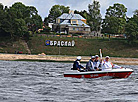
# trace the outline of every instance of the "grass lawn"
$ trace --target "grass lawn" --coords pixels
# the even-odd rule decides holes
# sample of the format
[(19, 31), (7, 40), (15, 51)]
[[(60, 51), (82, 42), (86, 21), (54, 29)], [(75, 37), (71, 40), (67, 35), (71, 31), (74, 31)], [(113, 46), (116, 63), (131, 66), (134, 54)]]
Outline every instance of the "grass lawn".
[[(109, 39), (105, 38), (106, 39), (99, 38), (97, 39), (96, 37), (91, 39), (79, 38), (62, 38), (56, 37), (38, 36), (32, 36), (28, 42), (27, 42), (32, 54), (35, 54), (44, 53), (48, 55), (59, 55), (59, 51), (60, 53), (60, 55), (73, 55), (78, 56), (76, 55), (87, 56), (92, 55), (99, 54), (99, 49), (102, 49), (103, 55), (104, 56), (108, 55), (114, 57), (129, 57), (138, 58), (138, 45), (137, 47), (138, 41), (131, 45), (128, 44), (126, 39), (111, 38), (110, 42)], [(21, 40), (13, 41), (8, 38), (0, 38), (0, 53), (15, 53), (15, 51), (22, 51), (24, 54), (28, 52), (27, 51), (23, 44), (23, 41)], [(74, 40), (75, 42), (75, 46), (73, 47), (66, 47), (50, 46), (46, 46), (45, 43), (46, 40), (61, 41), (70, 41)]]
[[(138, 44), (134, 44), (133, 46), (128, 44), (127, 41), (128, 40), (122, 39), (113, 38), (109, 41), (106, 37), (105, 39), (99, 38), (100, 39), (95, 38), (91, 39), (77, 38), (65, 38), (53, 37), (39, 36), (35, 36), (31, 38), (28, 43), (30, 49), (33, 54), (44, 53), (48, 55), (58, 55), (60, 50), (60, 54), (63, 55), (80, 55), (87, 56), (92, 55), (99, 54), (99, 49), (102, 49), (103, 55), (104, 56), (108, 55), (114, 57), (138, 57), (138, 46), (135, 46)], [(48, 40), (54, 40), (59, 41), (57, 40), (64, 41), (70, 41), (74, 40), (75, 42), (75, 46), (73, 47), (60, 47), (60, 48), (56, 46), (45, 46), (45, 41)]]
[(16, 50), (16, 52), (20, 51), (24, 53), (27, 53), (27, 51), (23, 45), (23, 44), (22, 40), (20, 40), (14, 41), (16, 40), (12, 41), (9, 37), (0, 37), (0, 53), (15, 53)]

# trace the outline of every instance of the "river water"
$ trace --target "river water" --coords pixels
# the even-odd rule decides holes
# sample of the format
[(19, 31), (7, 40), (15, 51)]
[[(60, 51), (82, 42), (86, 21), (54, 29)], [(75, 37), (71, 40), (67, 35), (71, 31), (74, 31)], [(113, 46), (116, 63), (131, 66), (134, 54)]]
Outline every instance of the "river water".
[(138, 102), (138, 66), (136, 65), (121, 65), (124, 67), (132, 68), (134, 71), (132, 75), (129, 78), (125, 79), (105, 79), (101, 78), (95, 79), (89, 79), (65, 78), (63, 75), (64, 71), (68, 70), (72, 67), (72, 63), (63, 63), (43, 62), (39, 62), (7, 61), (0, 61), (0, 102)]

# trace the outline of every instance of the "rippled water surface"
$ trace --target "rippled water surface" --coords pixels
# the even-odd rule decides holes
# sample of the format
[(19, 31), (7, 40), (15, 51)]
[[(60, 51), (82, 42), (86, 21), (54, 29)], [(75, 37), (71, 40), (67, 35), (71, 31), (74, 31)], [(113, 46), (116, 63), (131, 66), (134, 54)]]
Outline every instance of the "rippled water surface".
[(138, 102), (138, 66), (134, 65), (126, 65), (122, 67), (125, 67), (132, 68), (134, 71), (132, 75), (129, 78), (125, 79), (105, 79), (101, 78), (97, 79), (83, 79), (69, 78), (65, 78), (63, 75), (64, 71), (68, 70), (72, 67), (72, 63), (63, 63), (41, 62), (27, 62), (5, 61), (0, 61), (0, 102)]

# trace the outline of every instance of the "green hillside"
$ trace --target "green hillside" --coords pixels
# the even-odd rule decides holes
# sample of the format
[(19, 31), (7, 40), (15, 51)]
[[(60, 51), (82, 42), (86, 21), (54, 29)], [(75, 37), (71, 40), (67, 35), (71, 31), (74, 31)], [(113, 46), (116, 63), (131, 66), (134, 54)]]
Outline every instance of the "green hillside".
[(20, 39), (21, 40), (13, 40), (15, 41), (12, 40), (8, 37), (0, 37), (0, 53), (14, 53), (20, 51), (24, 53), (28, 53), (28, 52), (24, 45), (25, 41)]
[[(109, 39), (95, 38), (90, 39), (80, 38), (62, 38), (56, 37), (38, 36), (34, 36), (33, 38), (32, 36), (28, 42), (24, 41), (26, 40), (21, 40), (21, 39), (16, 41), (12, 41), (7, 38), (0, 38), (0, 53), (14, 53), (18, 51), (22, 51), (24, 54), (28, 53), (28, 48), (30, 49), (32, 55), (33, 54), (37, 54), (44, 53), (48, 55), (80, 55), (87, 56), (92, 55), (99, 54), (99, 49), (101, 48), (104, 56), (108, 55), (114, 57), (137, 57), (138, 59), (138, 48), (137, 44), (133, 44), (133, 47), (132, 45), (128, 45), (127, 40), (123, 39), (112, 38), (109, 42)], [(73, 47), (66, 47), (50, 46), (46, 46), (45, 43), (46, 40), (54, 40), (59, 41), (57, 40), (64, 41), (70, 41), (74, 40), (75, 42), (75, 46)], [(27, 48), (26, 46), (27, 44), (28, 46)]]
[[(28, 45), (30, 49), (33, 54), (43, 53), (53, 55), (59, 55), (57, 54), (66, 55), (82, 55), (87, 56), (92, 55), (99, 54), (99, 49), (101, 48), (105, 57), (107, 55), (113, 56), (120, 57), (138, 57), (138, 46), (132, 46), (128, 45), (127, 40), (123, 39), (119, 39), (113, 38), (109, 41), (109, 39), (95, 38), (91, 39), (77, 38), (62, 38), (56, 37), (36, 36), (37, 37), (32, 37), (30, 41), (29, 40)], [(45, 41), (48, 40), (52, 40), (69, 41), (74, 40), (75, 42), (75, 46), (73, 47), (67, 47), (49, 46), (45, 46)]]

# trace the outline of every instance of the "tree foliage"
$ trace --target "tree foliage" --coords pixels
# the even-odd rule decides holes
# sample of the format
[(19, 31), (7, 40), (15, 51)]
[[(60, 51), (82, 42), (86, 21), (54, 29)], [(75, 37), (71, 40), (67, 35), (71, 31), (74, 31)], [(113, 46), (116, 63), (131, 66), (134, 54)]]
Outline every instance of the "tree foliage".
[(51, 9), (50, 9), (48, 17), (46, 17), (44, 21), (46, 24), (49, 23), (55, 23), (56, 22), (56, 18), (63, 14), (64, 13), (69, 13), (69, 9), (70, 10), (68, 6), (66, 7), (62, 5), (54, 5), (54, 7), (53, 5)]
[(103, 33), (116, 34), (121, 34), (125, 33), (126, 18), (126, 16), (127, 8), (122, 4), (117, 3), (112, 6), (109, 6), (109, 7), (106, 11), (105, 19), (103, 19), (102, 26), (102, 31)]
[(126, 16), (127, 8), (122, 4), (116, 3), (112, 6), (108, 6), (110, 7), (106, 10), (106, 17), (113, 17), (122, 18), (126, 18)]
[(100, 5), (99, 1), (96, 1), (94, 0), (93, 3), (88, 5), (89, 14), (90, 16), (89, 25), (91, 26), (91, 30), (94, 31), (99, 31), (100, 30), (101, 22), (102, 18), (100, 12)]
[(7, 27), (8, 25), (6, 24), (9, 24), (7, 16), (7, 13), (3, 5), (1, 3), (0, 6), (0, 36), (8, 36), (10, 34), (8, 33), (7, 32), (8, 28)]
[[(12, 39), (13, 38), (18, 37), (28, 36), (28, 30), (35, 32), (36, 31), (40, 28), (42, 27), (42, 21), (41, 17), (38, 14), (38, 12), (36, 8), (32, 6), (26, 6), (20, 2), (18, 2), (14, 3), (11, 7), (8, 8), (7, 6), (4, 7), (1, 3), (0, 6), (0, 32), (1, 36), (10, 35)], [(35, 26), (35, 27), (33, 26), (34, 24)]]
[(138, 39), (138, 10), (135, 10), (133, 17), (131, 17), (128, 21), (126, 25), (126, 33), (128, 40), (129, 43), (131, 43)]

